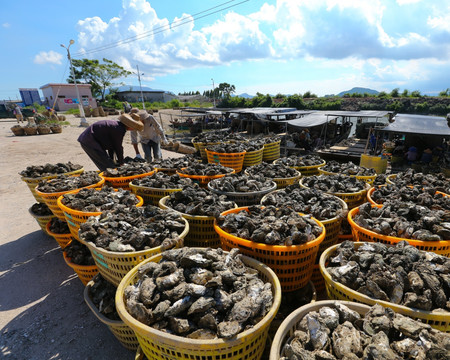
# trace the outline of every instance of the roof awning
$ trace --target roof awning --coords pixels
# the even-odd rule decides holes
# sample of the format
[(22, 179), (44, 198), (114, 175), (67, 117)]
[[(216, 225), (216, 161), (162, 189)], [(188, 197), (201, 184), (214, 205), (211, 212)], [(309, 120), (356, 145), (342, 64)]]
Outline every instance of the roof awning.
[(323, 114), (317, 114), (313, 113), (311, 114), (305, 115), (304, 117), (291, 120), (283, 121), (279, 121), (285, 123), (286, 123), (291, 126), (303, 128), (307, 128), (322, 125), (336, 117), (328, 117), (327, 115)]
[(447, 123), (447, 121), (444, 117), (426, 116), (422, 115), (406, 114), (398, 114), (394, 117), (395, 121), (384, 128), (383, 127), (383, 131), (392, 132), (415, 134), (433, 135), (450, 136), (450, 128)]
[(378, 118), (383, 117), (393, 112), (391, 111), (376, 111), (368, 110), (366, 111), (338, 111), (326, 112), (327, 115), (334, 116), (358, 117), (373, 118)]

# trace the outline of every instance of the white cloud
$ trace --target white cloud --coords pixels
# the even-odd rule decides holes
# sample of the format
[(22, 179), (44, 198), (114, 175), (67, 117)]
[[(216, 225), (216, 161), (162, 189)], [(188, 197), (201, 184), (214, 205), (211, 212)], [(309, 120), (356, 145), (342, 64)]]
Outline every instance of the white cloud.
[(408, 5), (418, 3), (422, 1), (423, 0), (397, 0), (397, 4), (401, 5), (400, 6), (404, 5)]
[(447, 11), (447, 14), (439, 16), (433, 17), (428, 17), (427, 22), (427, 23), (431, 28), (436, 29), (443, 30), (447, 32), (450, 32), (450, 13), (448, 13), (450, 10), (450, 6)]
[(47, 52), (46, 51), (42, 51), (34, 57), (34, 61), (33, 62), (37, 64), (48, 64), (46, 63), (55, 64), (61, 64), (62, 62), (63, 55), (52, 50)]
[(8, 28), (12, 25), (10, 23), (6, 22), (2, 24), (2, 27), (7, 28)]

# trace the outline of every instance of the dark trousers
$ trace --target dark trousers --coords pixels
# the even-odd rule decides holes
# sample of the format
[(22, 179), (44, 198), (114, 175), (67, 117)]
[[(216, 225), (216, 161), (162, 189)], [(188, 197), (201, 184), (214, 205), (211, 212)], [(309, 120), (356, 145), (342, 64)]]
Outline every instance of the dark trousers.
[(100, 147), (101, 146), (95, 147), (87, 146), (81, 143), (80, 144), (82, 148), (98, 168), (100, 171), (104, 171), (108, 168), (116, 168), (117, 166), (114, 162), (109, 156), (107, 152)]

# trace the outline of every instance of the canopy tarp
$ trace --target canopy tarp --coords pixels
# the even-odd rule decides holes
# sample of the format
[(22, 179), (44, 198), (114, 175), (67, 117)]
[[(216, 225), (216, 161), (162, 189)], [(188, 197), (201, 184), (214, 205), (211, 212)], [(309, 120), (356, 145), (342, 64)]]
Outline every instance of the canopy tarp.
[(326, 114), (320, 113), (313, 113), (311, 114), (305, 115), (304, 117), (291, 120), (283, 121), (279, 121), (285, 123), (286, 123), (291, 126), (303, 128), (307, 128), (322, 125), (335, 118), (335, 117), (324, 115)]
[(435, 135), (450, 136), (450, 128), (447, 123), (447, 120), (443, 117), (428, 116), (411, 114), (397, 114), (394, 119), (395, 121), (382, 129), (382, 131), (414, 134)]
[(336, 111), (326, 112), (327, 115), (334, 116), (359, 117), (368, 118), (379, 118), (384, 117), (393, 112), (388, 111), (382, 111), (369, 110), (365, 111)]

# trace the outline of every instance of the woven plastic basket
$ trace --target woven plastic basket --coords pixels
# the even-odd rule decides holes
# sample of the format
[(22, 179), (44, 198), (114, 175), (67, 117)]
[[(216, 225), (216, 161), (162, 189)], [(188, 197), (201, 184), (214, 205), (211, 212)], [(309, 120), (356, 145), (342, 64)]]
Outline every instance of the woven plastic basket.
[(376, 242), (393, 245), (401, 241), (407, 241), (411, 245), (419, 249), (420, 250), (432, 252), (448, 257), (450, 257), (450, 239), (447, 239), (439, 241), (424, 241), (388, 236), (379, 234), (364, 228), (355, 223), (353, 219), (359, 212), (359, 207), (351, 210), (348, 214), (348, 220), (352, 228), (353, 237), (360, 242)]
[[(295, 331), (299, 329), (301, 320), (309, 313), (313, 311), (318, 311), (323, 307), (327, 306), (332, 307), (338, 302), (336, 300), (323, 300), (302, 306), (290, 314), (283, 322), (278, 329), (272, 342), (269, 360), (278, 360), (283, 357), (283, 348), (294, 335)], [(361, 315), (365, 314), (369, 311), (370, 307), (366, 305), (345, 301), (338, 301), (340, 303), (357, 312)]]
[[(173, 360), (177, 359), (188, 360), (220, 360), (224, 359), (231, 360), (259, 360), (263, 353), (270, 325), (280, 307), (281, 299), (281, 292), (279, 280), (271, 269), (256, 260), (243, 256), (242, 261), (248, 266), (257, 270), (264, 282), (270, 281), (274, 296), (273, 304), (270, 310), (263, 319), (249, 329), (230, 339), (199, 340), (195, 339), (189, 339), (159, 331), (143, 324), (132, 317), (127, 311), (125, 306), (124, 291), (127, 286), (135, 284), (137, 280), (137, 273), (140, 266), (134, 268), (122, 280), (116, 292), (116, 308), (123, 321), (134, 330), (144, 353), (149, 360)], [(161, 254), (145, 261), (141, 265), (151, 261), (160, 262)]]
[[(315, 239), (304, 244), (288, 246), (262, 244), (234, 236), (221, 229), (215, 220), (214, 227), (220, 237), (221, 245), (224, 250), (228, 251), (234, 248), (239, 248), (242, 253), (264, 263), (272, 269), (277, 275), (280, 281), (283, 292), (294, 291), (306, 285), (310, 279), (313, 271), (313, 267), (321, 243), (325, 237), (325, 228), (321, 222), (315, 220), (323, 230), (320, 236)], [(240, 207), (221, 213), (221, 217), (232, 213), (237, 213), (243, 210), (248, 211), (248, 207)]]
[(388, 176), (387, 175), (386, 182), (387, 184), (391, 184), (391, 185), (395, 184), (394, 181), (397, 176), (397, 174), (392, 174)]
[(101, 177), (105, 179), (105, 184), (114, 188), (121, 188), (126, 190), (130, 190), (129, 183), (135, 179), (142, 178), (144, 177), (153, 175), (157, 171), (155, 170), (149, 171), (151, 172), (131, 176), (123, 177), (108, 177), (104, 176), (104, 171), (99, 174)]
[[(273, 180), (277, 185), (277, 189), (281, 189), (294, 184), (299, 181), (302, 176), (302, 174), (296, 170), (296, 172), (297, 172), (295, 176), (287, 178), (274, 178), (270, 179)], [(246, 170), (243, 172), (248, 176), (250, 175), (248, 171)]]
[(101, 313), (92, 301), (89, 295), (90, 288), (92, 287), (94, 283), (93, 281), (89, 281), (84, 290), (84, 299), (86, 303), (91, 310), (98, 319), (103, 323), (108, 326), (109, 329), (124, 347), (132, 351), (136, 351), (139, 347), (139, 343), (137, 338), (133, 330), (122, 321), (118, 320), (113, 320), (109, 319)]
[(281, 140), (279, 140), (279, 141), (267, 144), (264, 144), (263, 151), (263, 161), (270, 162), (271, 162), (279, 158), (280, 158), (280, 146)]
[(53, 213), (52, 215), (46, 215), (42, 216), (34, 214), (31, 207), (30, 206), (29, 211), (30, 215), (36, 220), (38, 224), (45, 233), (48, 234), (47, 229), (47, 223), (54, 217)]
[[(378, 174), (366, 176), (351, 175), (343, 174), (344, 175), (352, 177), (356, 177), (357, 179), (362, 180), (367, 183), (371, 185), (374, 181), (377, 175)], [(340, 175), (337, 173), (329, 172), (324, 170), (323, 171), (321, 167), (319, 167), (318, 170), (320, 174), (329, 175)]]
[[(195, 183), (204, 188), (206, 188), (209, 181), (219, 178), (224, 177), (227, 175), (230, 175), (235, 173), (235, 172), (234, 168), (230, 173), (226, 174), (222, 174), (211, 176), (191, 175), (185, 174), (179, 171), (176, 172), (180, 177), (189, 178)], [(186, 168), (182, 168), (181, 171), (182, 171)]]
[(52, 232), (50, 229), (51, 222), (49, 221), (46, 226), (46, 230), (48, 234), (49, 235), (53, 237), (57, 242), (61, 248), (62, 249), (64, 249), (73, 239), (72, 235), (71, 233), (65, 234), (60, 234)]
[[(78, 233), (80, 228), (81, 224), (85, 223), (89, 217), (94, 216), (98, 216), (103, 212), (85, 212), (72, 209), (63, 204), (62, 203), (63, 196), (61, 195), (57, 200), (57, 204), (63, 212), (66, 221), (68, 225), (72, 235), (76, 240), (80, 241)], [(136, 205), (136, 207), (141, 207), (144, 202), (140, 196), (136, 196), (139, 201)], [(70, 194), (75, 194), (82, 189), (78, 189), (67, 193)], [(101, 190), (100, 188), (95, 190)]]
[[(327, 162), (323, 161), (323, 163), (317, 165), (305, 166), (289, 166), (295, 169), (301, 173), (302, 177), (307, 176), (319, 175), (319, 167), (325, 166)], [(279, 159), (278, 159), (273, 162), (274, 164), (278, 164), (280, 163)]]
[(262, 162), (263, 156), (263, 152), (264, 148), (262, 147), (261, 149), (253, 151), (247, 152), (245, 154), (243, 165), (244, 167), (248, 167), (260, 164)]
[[(180, 213), (182, 217), (188, 221), (189, 225), (189, 231), (184, 240), (184, 246), (191, 247), (207, 247), (216, 248), (220, 247), (220, 239), (217, 233), (214, 228), (214, 222), (215, 218), (212, 216), (197, 216)], [(170, 196), (167, 196), (159, 200), (159, 207), (163, 209), (169, 209), (175, 211), (177, 211), (167, 206), (166, 203)]]
[(211, 151), (206, 148), (205, 150), (207, 155), (208, 163), (220, 164), (226, 167), (231, 168), (235, 170), (235, 172), (240, 172), (242, 169), (245, 155), (246, 151), (238, 153), (220, 153)]
[(92, 280), (94, 276), (98, 274), (99, 272), (99, 268), (95, 265), (78, 265), (72, 262), (71, 259), (67, 255), (65, 251), (63, 251), (63, 256), (66, 263), (66, 264), (74, 270), (83, 284), (84, 285), (86, 286), (88, 282)]
[[(166, 250), (161, 246), (139, 251), (125, 252), (114, 252), (98, 247), (91, 242), (87, 242), (80, 238), (81, 242), (88, 247), (97, 266), (101, 275), (113, 285), (118, 286), (123, 277), (132, 269), (146, 259), (147, 259)], [(174, 247), (183, 247), (184, 239), (189, 231), (189, 224), (185, 219), (185, 229), (180, 235), (177, 243)]]
[[(415, 309), (370, 297), (353, 290), (342, 284), (333, 280), (326, 268), (326, 264), (329, 258), (333, 256), (336, 250), (339, 245), (335, 245), (324, 252), (320, 259), (320, 270), (325, 280), (325, 283), (328, 296), (331, 299), (352, 301), (372, 306), (377, 303), (385, 307), (389, 307), (394, 311), (403, 315), (405, 315), (415, 319), (419, 319), (437, 329), (446, 332), (450, 332), (450, 312), (434, 312)], [(365, 243), (360, 242), (354, 242), (355, 249), (364, 244)]]
[(135, 185), (131, 181), (129, 185), (132, 192), (136, 195), (140, 196), (143, 200), (145, 205), (151, 205), (158, 206), (160, 199), (164, 197), (169, 195), (174, 192), (181, 191), (181, 188), (177, 189), (168, 189), (154, 188), (142, 186)]
[[(220, 144), (220, 142), (210, 142), (206, 143), (198, 142), (194, 142), (194, 138), (192, 141), (192, 142), (194, 146), (200, 153), (202, 160), (207, 161), (208, 161), (207, 155), (205, 150), (207, 146)], [(224, 143), (228, 143), (226, 140)]]
[(79, 175), (84, 172), (84, 168), (79, 169), (74, 171), (61, 174), (56, 174), (48, 176), (35, 178), (23, 177), (21, 177), (21, 180), (24, 181), (35, 198), (37, 202), (44, 203), (44, 201), (41, 196), (38, 195), (35, 190), (40, 181), (52, 179), (57, 177), (60, 175), (66, 175), (70, 176)]
[(272, 180), (272, 186), (268, 189), (260, 191), (246, 192), (226, 192), (220, 191), (212, 187), (210, 183), (208, 183), (208, 189), (212, 192), (218, 195), (226, 195), (228, 199), (235, 202), (239, 206), (246, 206), (255, 205), (259, 204), (262, 198), (267, 194), (277, 189), (277, 184)]

